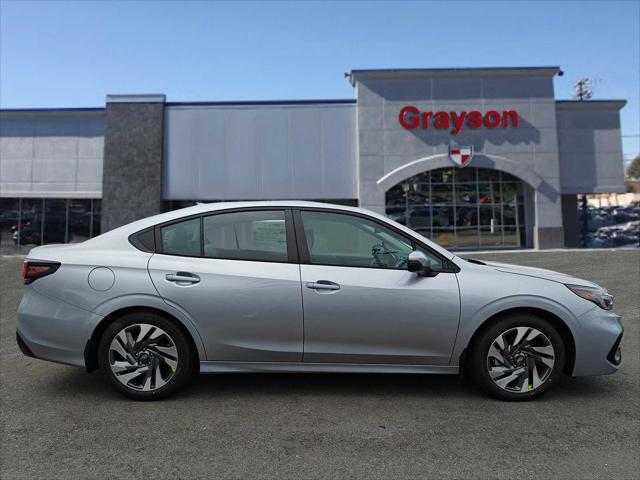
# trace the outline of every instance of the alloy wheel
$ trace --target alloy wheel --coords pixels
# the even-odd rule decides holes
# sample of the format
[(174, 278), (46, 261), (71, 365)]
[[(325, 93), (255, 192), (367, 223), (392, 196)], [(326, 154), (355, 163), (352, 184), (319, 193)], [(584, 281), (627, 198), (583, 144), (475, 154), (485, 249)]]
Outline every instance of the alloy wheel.
[(142, 391), (151, 391), (156, 390), (167, 384), (175, 374), (178, 363), (178, 352), (174, 341), (164, 330), (154, 325), (143, 323), (126, 326), (114, 336), (109, 348), (109, 366), (116, 379), (129, 388)]
[(547, 336), (537, 329), (530, 327), (515, 327), (507, 330), (502, 333), (492, 342), (487, 355), (487, 368), (492, 381), (500, 388), (509, 392), (522, 393), (533, 391), (543, 384), (551, 375), (555, 362), (555, 354), (553, 346)]

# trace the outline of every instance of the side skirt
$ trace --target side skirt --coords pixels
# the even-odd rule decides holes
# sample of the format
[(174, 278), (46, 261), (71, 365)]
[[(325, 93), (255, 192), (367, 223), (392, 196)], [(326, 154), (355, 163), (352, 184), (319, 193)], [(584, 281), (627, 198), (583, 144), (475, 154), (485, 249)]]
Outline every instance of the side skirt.
[(392, 373), (415, 374), (459, 374), (459, 366), (402, 365), (396, 364), (355, 364), (333, 363), (306, 363), (268, 362), (231, 362), (201, 361), (200, 366), (200, 373), (227, 373), (250, 372), (305, 372), (363, 373)]

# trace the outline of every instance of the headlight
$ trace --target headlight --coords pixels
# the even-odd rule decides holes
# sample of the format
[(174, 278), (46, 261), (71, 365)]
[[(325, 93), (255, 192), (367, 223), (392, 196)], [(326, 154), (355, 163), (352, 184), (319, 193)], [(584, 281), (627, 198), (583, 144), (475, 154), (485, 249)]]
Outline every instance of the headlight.
[(613, 296), (609, 294), (606, 290), (601, 288), (566, 284), (569, 289), (577, 295), (585, 299), (594, 303), (605, 310), (610, 310), (613, 306)]

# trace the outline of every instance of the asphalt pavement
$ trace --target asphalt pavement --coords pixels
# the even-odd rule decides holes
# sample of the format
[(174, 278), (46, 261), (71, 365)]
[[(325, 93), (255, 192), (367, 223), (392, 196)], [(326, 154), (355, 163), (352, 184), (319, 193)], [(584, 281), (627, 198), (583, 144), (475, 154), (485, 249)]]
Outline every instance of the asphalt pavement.
[(473, 257), (554, 269), (598, 282), (615, 295), (615, 311), (624, 316), (623, 367), (616, 375), (565, 380), (540, 400), (526, 403), (506, 403), (486, 397), (465, 380), (455, 376), (319, 374), (228, 374), (195, 377), (187, 391), (163, 401), (143, 403), (128, 401), (112, 390), (100, 373), (87, 374), (82, 370), (22, 356), (15, 342), (16, 311), (22, 292), (19, 258), (0, 257), (0, 479), (37, 478), (280, 478), (396, 478), (640, 478), (640, 251), (587, 251), (583, 252), (521, 252), (481, 255)]

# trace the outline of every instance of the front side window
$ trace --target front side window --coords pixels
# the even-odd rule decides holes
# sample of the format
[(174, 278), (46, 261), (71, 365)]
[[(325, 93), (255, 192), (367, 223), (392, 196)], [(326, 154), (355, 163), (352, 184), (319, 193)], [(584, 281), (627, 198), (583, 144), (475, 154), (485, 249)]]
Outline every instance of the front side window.
[(162, 252), (166, 254), (189, 256), (200, 256), (201, 252), (200, 245), (200, 218), (195, 218), (161, 227), (160, 232), (161, 232)]
[[(411, 240), (378, 223), (353, 215), (324, 212), (302, 211), (301, 214), (311, 262), (313, 264), (394, 269), (407, 269), (407, 258), (413, 249)], [(442, 262), (434, 255), (421, 249), (425, 253), (432, 263), (432, 268), (442, 268)]]
[(205, 257), (228, 259), (281, 262), (288, 261), (285, 216), (284, 211), (278, 210), (271, 211), (263, 210), (256, 211), (232, 212), (208, 216), (203, 218), (204, 242), (204, 253)]

